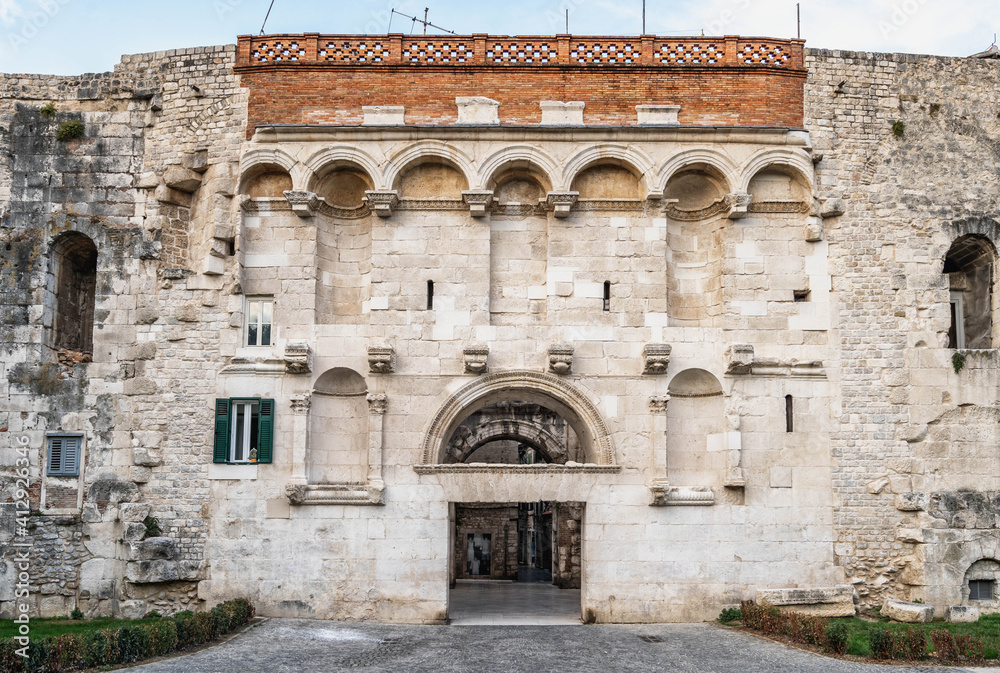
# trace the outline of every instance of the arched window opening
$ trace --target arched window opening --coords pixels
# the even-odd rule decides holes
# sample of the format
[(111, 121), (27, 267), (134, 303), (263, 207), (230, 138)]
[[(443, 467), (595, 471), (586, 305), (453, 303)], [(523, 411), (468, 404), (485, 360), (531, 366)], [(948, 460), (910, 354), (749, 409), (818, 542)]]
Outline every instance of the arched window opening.
[(93, 241), (85, 235), (72, 233), (60, 238), (53, 247), (52, 260), (55, 297), (54, 334), (53, 345), (57, 349), (92, 355), (93, 351), (93, 328), (96, 290), (96, 276), (98, 251)]
[(997, 585), (1000, 575), (1000, 563), (996, 559), (989, 558), (978, 560), (969, 567), (964, 579), (963, 596), (965, 604), (977, 605), (984, 609), (994, 610), (1000, 608), (1000, 596)]
[(555, 411), (532, 402), (513, 401), (496, 403), (483, 408), (466, 417), (453, 433), (448, 445), (447, 460), (451, 462), (501, 464), (517, 464), (564, 463), (583, 458), (578, 437), (569, 423)]
[(958, 349), (988, 349), (993, 347), (994, 309), (993, 285), (994, 281), (995, 251), (991, 243), (980, 236), (968, 235), (956, 239), (947, 253), (943, 272), (948, 276), (950, 296), (950, 319), (948, 337), (948, 347)]

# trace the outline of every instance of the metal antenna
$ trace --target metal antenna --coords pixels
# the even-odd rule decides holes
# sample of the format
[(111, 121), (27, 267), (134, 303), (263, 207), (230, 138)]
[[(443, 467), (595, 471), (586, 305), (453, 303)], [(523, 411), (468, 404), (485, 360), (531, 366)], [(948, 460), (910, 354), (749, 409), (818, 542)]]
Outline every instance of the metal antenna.
[(797, 23), (797, 39), (801, 39), (801, 22), (800, 7), (800, 3), (796, 3)]
[(264, 35), (264, 27), (268, 19), (274, 4), (274, 0), (271, 0), (271, 2), (260, 31), (260, 35)]
[(566, 34), (569, 34), (569, 11), (567, 8), (565, 11), (565, 30)]
[(642, 35), (646, 35), (646, 4), (645, 0), (643, 0), (642, 5)]
[(420, 23), (423, 24), (423, 32), (426, 36), (427, 27), (429, 26), (449, 34), (457, 34), (453, 31), (436, 25), (427, 20), (427, 14), (429, 9), (425, 7), (425, 13), (423, 21), (415, 16), (411, 16), (398, 11), (393, 8), (390, 15), (390, 25), (391, 27), (392, 15), (397, 14), (406, 18), (411, 19), (411, 35), (416, 23)]

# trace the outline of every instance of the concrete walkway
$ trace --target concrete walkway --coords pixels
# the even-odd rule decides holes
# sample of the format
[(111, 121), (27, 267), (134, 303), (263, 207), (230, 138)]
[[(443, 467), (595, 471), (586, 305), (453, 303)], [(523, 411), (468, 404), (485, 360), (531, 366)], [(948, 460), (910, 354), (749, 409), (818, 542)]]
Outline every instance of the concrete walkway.
[(303, 620), (272, 619), (231, 640), (199, 652), (125, 670), (147, 673), (323, 673), (352, 670), (392, 673), (600, 673), (616, 672), (667, 673), (912, 673), (918, 671), (960, 673), (964, 669), (918, 668), (868, 665), (831, 659), (708, 624), (658, 625), (502, 626), (407, 626), (370, 623), (347, 623)]
[(561, 589), (551, 584), (536, 583), (460, 582), (451, 590), (449, 614), (452, 625), (577, 625), (581, 623), (581, 590)]

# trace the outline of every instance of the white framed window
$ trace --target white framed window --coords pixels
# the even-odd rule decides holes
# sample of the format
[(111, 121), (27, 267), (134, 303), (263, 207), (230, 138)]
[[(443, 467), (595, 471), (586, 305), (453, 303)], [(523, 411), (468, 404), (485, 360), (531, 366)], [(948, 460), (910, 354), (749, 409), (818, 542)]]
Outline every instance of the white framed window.
[(74, 477), (79, 475), (79, 463), (83, 437), (79, 435), (48, 435), (47, 440), (47, 463), (46, 476)]
[(950, 293), (950, 301), (951, 323), (949, 333), (949, 348), (962, 349), (966, 347), (965, 341), (964, 322), (963, 290), (952, 290)]
[(250, 297), (246, 299), (245, 316), (245, 337), (244, 341), (246, 346), (272, 346), (273, 298), (265, 297)]

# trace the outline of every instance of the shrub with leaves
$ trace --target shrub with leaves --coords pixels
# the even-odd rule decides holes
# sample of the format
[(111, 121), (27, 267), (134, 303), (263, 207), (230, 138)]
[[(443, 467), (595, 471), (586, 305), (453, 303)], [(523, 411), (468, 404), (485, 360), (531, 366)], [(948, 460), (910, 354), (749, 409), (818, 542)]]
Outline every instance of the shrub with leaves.
[(738, 608), (724, 608), (722, 611), (718, 619), (719, 622), (724, 623), (739, 621), (742, 619), (742, 611)]
[(868, 630), (867, 635), (869, 646), (874, 656), (879, 659), (889, 659), (893, 658), (895, 650), (895, 637), (892, 631), (882, 626), (873, 626)]
[(953, 634), (949, 631), (945, 629), (936, 629), (930, 632), (930, 637), (937, 655), (940, 660), (945, 661), (958, 661), (958, 652)]
[(159, 537), (162, 532), (157, 518), (152, 516), (147, 515), (143, 521), (145, 528), (144, 539), (152, 537)]
[(972, 662), (979, 662), (983, 661), (985, 654), (985, 644), (980, 638), (972, 634), (957, 635), (954, 639), (957, 652), (965, 661)]
[(908, 629), (897, 637), (898, 656), (911, 661), (921, 659), (925, 657), (927, 653), (927, 641), (926, 634), (923, 628), (915, 627)]
[(51, 102), (40, 108), (40, 114), (45, 117), (50, 118), (55, 116), (57, 111), (54, 105)]
[(61, 142), (65, 142), (81, 138), (85, 135), (85, 127), (80, 121), (72, 120), (63, 122), (59, 125), (56, 136), (57, 140)]
[(828, 649), (836, 654), (841, 655), (847, 651), (850, 639), (850, 633), (846, 624), (842, 622), (830, 622), (824, 631), (825, 643)]

